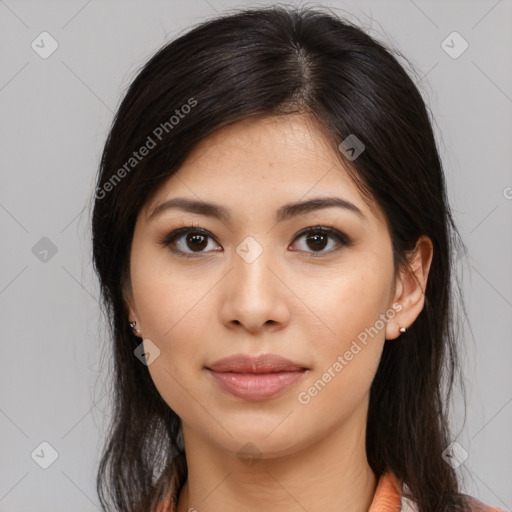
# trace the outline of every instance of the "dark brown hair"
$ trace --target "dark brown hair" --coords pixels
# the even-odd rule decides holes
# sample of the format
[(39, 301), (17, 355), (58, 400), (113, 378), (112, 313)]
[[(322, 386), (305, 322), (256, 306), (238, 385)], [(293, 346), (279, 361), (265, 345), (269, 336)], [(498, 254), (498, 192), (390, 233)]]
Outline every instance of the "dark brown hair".
[[(457, 509), (464, 503), (454, 469), (441, 456), (451, 441), (448, 423), (448, 407), (454, 380), (459, 369), (453, 295), (460, 287), (454, 287), (454, 252), (463, 248), (449, 209), (442, 167), (428, 110), (417, 87), (397, 58), (403, 56), (368, 35), (364, 30), (324, 8), (275, 6), (231, 12), (202, 23), (166, 45), (150, 58), (132, 82), (116, 114), (101, 159), (92, 220), (94, 266), (99, 277), (103, 302), (113, 343), (114, 388), (113, 417), (98, 473), (97, 488), (104, 511), (112, 503), (119, 512), (150, 511), (156, 495), (164, 493), (170, 477), (168, 469), (175, 460), (184, 460), (184, 448), (180, 436), (180, 420), (159, 395), (146, 368), (133, 354), (140, 341), (130, 328), (122, 290), (129, 273), (129, 256), (136, 216), (151, 195), (178, 170), (194, 147), (220, 127), (251, 117), (308, 114), (316, 119), (326, 138), (366, 198), (372, 198), (382, 207), (388, 220), (396, 269), (408, 264), (408, 256), (422, 234), (433, 242), (433, 259), (425, 292), (425, 307), (405, 334), (386, 344), (371, 388), (366, 437), (367, 460), (378, 479), (387, 468), (406, 484), (421, 512), (436, 512)], [(365, 144), (365, 150), (353, 161), (339, 149), (339, 144), (352, 134)], [(150, 149), (139, 159), (132, 154), (143, 146)]]

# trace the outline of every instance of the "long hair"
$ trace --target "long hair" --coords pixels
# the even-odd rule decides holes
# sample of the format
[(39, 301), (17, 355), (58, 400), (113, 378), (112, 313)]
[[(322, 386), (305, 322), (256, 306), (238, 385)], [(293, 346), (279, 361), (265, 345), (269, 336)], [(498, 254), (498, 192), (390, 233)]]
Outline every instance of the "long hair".
[[(459, 369), (454, 292), (461, 288), (454, 286), (455, 250), (463, 247), (449, 208), (443, 170), (427, 108), (419, 90), (393, 51), (347, 20), (323, 8), (274, 6), (235, 11), (201, 23), (157, 51), (145, 64), (130, 85), (116, 113), (103, 151), (96, 186), (92, 222), (94, 267), (99, 279), (104, 311), (108, 319), (113, 361), (113, 414), (97, 477), (97, 488), (103, 510), (148, 512), (165, 493), (171, 476), (169, 468), (178, 460), (187, 474), (180, 419), (161, 398), (146, 368), (133, 354), (140, 340), (131, 332), (122, 290), (128, 276), (130, 247), (137, 215), (150, 196), (179, 168), (196, 145), (219, 128), (247, 118), (297, 114), (310, 114), (318, 121), (324, 136), (366, 199), (375, 199), (388, 219), (396, 270), (408, 265), (408, 256), (422, 234), (433, 242), (433, 256), (425, 296), (425, 306), (409, 330), (393, 342), (385, 343), (379, 367), (371, 385), (366, 437), (367, 459), (377, 478), (389, 469), (405, 484), (420, 512), (438, 512), (463, 507), (455, 471), (442, 454), (451, 443), (447, 412), (455, 378)], [(366, 148), (355, 160), (338, 148), (349, 135), (355, 135)]]

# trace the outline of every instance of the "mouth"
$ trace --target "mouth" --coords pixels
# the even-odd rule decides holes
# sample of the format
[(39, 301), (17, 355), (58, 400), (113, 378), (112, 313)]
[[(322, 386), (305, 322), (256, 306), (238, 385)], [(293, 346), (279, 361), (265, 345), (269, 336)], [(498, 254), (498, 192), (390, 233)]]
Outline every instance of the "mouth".
[(212, 377), (222, 390), (236, 397), (246, 400), (262, 400), (270, 398), (280, 393), (304, 377), (306, 370), (287, 371), (266, 373), (247, 373), (225, 372), (216, 372), (209, 370)]
[(245, 400), (265, 400), (273, 397), (283, 392), (304, 378), (309, 369), (302, 364), (285, 358), (275, 354), (264, 354), (256, 357), (246, 354), (238, 354), (220, 360), (206, 367), (212, 379), (219, 388), (230, 395)]
[(273, 354), (267, 354), (257, 357), (253, 357), (243, 354), (222, 359), (211, 365), (206, 367), (214, 382), (225, 392), (231, 395), (244, 400), (263, 400), (276, 396), (302, 379), (309, 369), (303, 365)]
[(224, 373), (228, 372), (241, 373), (251, 373), (255, 374), (264, 373), (271, 373), (295, 371), (308, 370), (303, 364), (290, 360), (275, 354), (264, 354), (257, 356), (253, 356), (246, 354), (238, 354), (223, 358), (205, 367), (211, 371)]

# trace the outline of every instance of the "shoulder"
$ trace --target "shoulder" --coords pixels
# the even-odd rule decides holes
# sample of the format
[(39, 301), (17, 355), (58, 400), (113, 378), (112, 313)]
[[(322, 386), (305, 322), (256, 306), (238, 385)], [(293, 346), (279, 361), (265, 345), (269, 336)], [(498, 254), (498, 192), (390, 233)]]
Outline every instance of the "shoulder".
[(485, 504), (479, 500), (473, 497), (468, 495), (464, 495), (467, 501), (469, 506), (467, 510), (469, 512), (507, 512), (503, 509), (491, 506)]
[[(459, 499), (459, 504), (453, 508), (453, 512), (508, 512), (501, 508), (500, 508), (487, 505), (476, 498), (466, 494), (459, 494), (459, 498), (462, 498), (462, 500)], [(418, 512), (418, 507), (416, 503), (402, 494), (400, 502), (400, 512)], [(407, 485), (404, 484), (401, 491), (408, 490)]]

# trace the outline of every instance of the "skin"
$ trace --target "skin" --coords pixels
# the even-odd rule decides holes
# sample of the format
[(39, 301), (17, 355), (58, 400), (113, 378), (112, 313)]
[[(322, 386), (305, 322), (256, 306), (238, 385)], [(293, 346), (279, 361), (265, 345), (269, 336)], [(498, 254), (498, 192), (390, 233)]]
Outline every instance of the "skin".
[[(125, 298), (131, 321), (135, 320), (146, 349), (150, 340), (161, 352), (147, 368), (162, 398), (181, 418), (189, 474), (178, 503), (178, 512), (194, 508), (199, 512), (264, 511), (353, 512), (369, 510), (378, 482), (366, 459), (365, 436), (370, 387), (385, 343), (400, 336), (399, 326), (410, 327), (421, 311), (433, 251), (429, 238), (421, 237), (412, 256), (410, 267), (394, 275), (391, 240), (385, 216), (375, 201), (370, 208), (311, 118), (294, 115), (247, 120), (222, 128), (201, 143), (178, 171), (147, 201), (136, 222), (130, 258), (130, 280), (125, 286)], [(246, 402), (223, 392), (204, 367), (223, 357), (240, 353), (255, 355), (273, 352), (310, 368), (302, 380), (271, 399)], [(362, 348), (307, 404), (298, 402), (298, 393), (311, 387), (366, 328), (371, 326), (395, 304), (402, 307)], [(364, 214), (365, 220), (345, 208), (331, 207), (314, 211), (276, 223), (273, 214), (281, 205), (322, 196), (337, 196), (354, 203)], [(166, 211), (148, 221), (148, 215), (158, 203), (177, 196), (216, 202), (232, 212), (230, 222), (176, 209)], [(174, 254), (157, 242), (175, 229), (193, 224), (211, 233), (199, 250), (182, 235), (173, 248), (197, 256), (190, 259)], [(296, 236), (306, 228), (317, 225), (334, 227), (353, 242), (345, 247), (330, 235), (321, 246), (308, 243), (308, 235)], [(264, 252), (250, 264), (235, 251), (246, 237), (253, 237)], [(258, 449), (251, 464), (236, 455), (247, 442)]]

